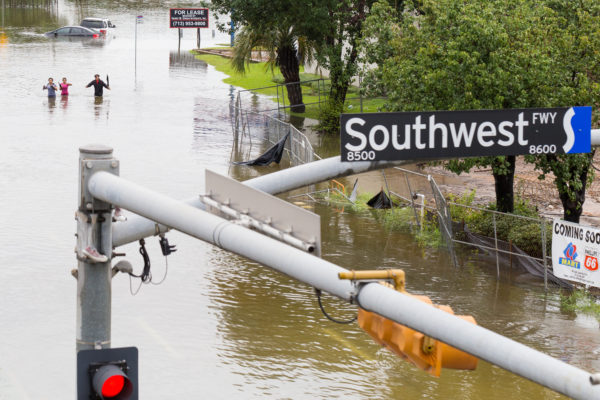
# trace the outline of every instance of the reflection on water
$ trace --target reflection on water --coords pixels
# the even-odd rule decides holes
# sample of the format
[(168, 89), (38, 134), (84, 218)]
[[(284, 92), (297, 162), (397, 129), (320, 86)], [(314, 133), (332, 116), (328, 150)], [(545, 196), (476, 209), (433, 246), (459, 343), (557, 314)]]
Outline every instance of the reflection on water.
[(109, 120), (110, 110), (110, 100), (105, 100), (103, 96), (94, 96), (94, 120), (104, 119)]
[(2, 29), (3, 33), (0, 34), (0, 46), (7, 41), (22, 43), (37, 41), (40, 39), (39, 34), (55, 29), (68, 23), (68, 20), (63, 17), (59, 17), (56, 11), (56, 7), (29, 7), (27, 3), (25, 7), (14, 6), (16, 7), (10, 7), (10, 2), (6, 0), (4, 9), (0, 6), (0, 11), (2, 14)]
[(194, 54), (188, 51), (184, 50), (185, 51), (169, 51), (169, 65), (170, 69), (186, 68), (189, 69), (199, 69), (206, 70), (208, 67), (207, 62), (197, 59)]
[(55, 107), (56, 109), (56, 97), (54, 96), (51, 96), (47, 97), (47, 102), (50, 113), (52, 113), (54, 109)]

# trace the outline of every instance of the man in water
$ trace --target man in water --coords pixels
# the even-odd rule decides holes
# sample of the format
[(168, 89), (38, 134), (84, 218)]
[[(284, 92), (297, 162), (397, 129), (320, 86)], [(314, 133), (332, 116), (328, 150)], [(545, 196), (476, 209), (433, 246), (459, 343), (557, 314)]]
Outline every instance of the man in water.
[(110, 87), (104, 82), (100, 79), (99, 74), (96, 74), (94, 80), (89, 83), (86, 87), (87, 88), (93, 85), (95, 90), (95, 94), (93, 94), (97, 97), (102, 97), (103, 95), (103, 89), (104, 87), (110, 90)]

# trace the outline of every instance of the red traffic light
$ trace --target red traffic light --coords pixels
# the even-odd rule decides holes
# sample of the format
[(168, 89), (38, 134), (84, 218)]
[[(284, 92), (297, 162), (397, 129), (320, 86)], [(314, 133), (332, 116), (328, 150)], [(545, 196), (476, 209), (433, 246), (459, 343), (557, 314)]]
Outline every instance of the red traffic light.
[(104, 383), (102, 387), (101, 392), (102, 396), (107, 397), (114, 397), (122, 392), (122, 391), (125, 386), (125, 378), (119, 375), (115, 375), (108, 378)]
[(107, 364), (99, 367), (92, 377), (92, 384), (96, 393), (100, 394), (103, 399), (129, 399), (133, 390), (132, 383), (123, 370), (122, 367), (114, 364)]
[(95, 350), (80, 350), (77, 355), (77, 400), (138, 400), (139, 396), (138, 379), (138, 352), (136, 347), (128, 347), (124, 348), (111, 348)]

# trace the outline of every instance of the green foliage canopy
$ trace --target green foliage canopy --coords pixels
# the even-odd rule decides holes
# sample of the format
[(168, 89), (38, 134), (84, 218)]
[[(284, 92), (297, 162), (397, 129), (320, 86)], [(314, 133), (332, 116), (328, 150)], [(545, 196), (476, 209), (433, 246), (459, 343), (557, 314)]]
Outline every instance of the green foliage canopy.
[[(408, 111), (550, 107), (582, 105), (595, 105), (600, 93), (598, 83), (600, 35), (600, 2), (593, 0), (493, 0), (482, 2), (469, 2), (458, 0), (423, 0), (418, 7), (409, 5), (399, 14), (385, 1), (375, 3), (365, 23), (362, 47), (365, 81), (371, 93), (387, 95), (389, 99), (384, 111)], [(554, 172), (560, 193), (581, 187), (582, 172), (588, 170), (590, 157), (585, 155), (559, 155), (553, 165), (546, 156), (531, 158), (544, 173)], [(476, 166), (490, 166), (496, 179), (498, 196), (498, 177), (511, 175), (507, 182), (512, 187), (513, 162), (507, 157), (481, 157), (448, 163), (448, 167), (455, 172), (467, 171)], [(583, 196), (571, 193), (566, 197), (582, 202)]]

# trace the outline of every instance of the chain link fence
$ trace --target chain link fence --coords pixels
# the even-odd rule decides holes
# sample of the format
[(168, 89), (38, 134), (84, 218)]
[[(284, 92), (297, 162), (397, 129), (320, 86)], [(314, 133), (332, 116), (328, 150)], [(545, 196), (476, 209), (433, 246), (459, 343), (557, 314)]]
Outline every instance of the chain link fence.
[[(553, 224), (550, 220), (500, 212), (475, 206), (448, 201), (432, 176), (397, 167), (393, 170), (400, 171), (399, 177), (391, 182), (391, 194), (403, 200), (414, 209), (415, 221), (419, 225), (418, 214), (423, 215), (424, 211), (432, 212), (436, 217), (440, 232), (448, 249), (451, 260), (455, 267), (459, 265), (456, 250), (457, 244), (475, 248), (495, 259), (498, 277), (502, 267), (516, 268), (543, 279), (545, 287), (550, 282), (562, 287), (572, 287), (569, 283), (562, 280), (553, 275), (549, 241), (551, 237), (550, 228)], [(525, 249), (519, 248), (510, 238), (501, 237), (501, 232), (505, 232), (508, 227), (518, 227), (526, 236), (519, 242)], [(471, 229), (465, 219), (474, 214), (478, 214), (481, 226)]]
[(311, 162), (321, 158), (315, 152), (312, 145), (307, 137), (299, 130), (291, 124), (273, 115), (273, 110), (259, 111), (244, 108), (241, 93), (243, 92), (238, 92), (234, 103), (230, 105), (231, 122), (234, 140), (239, 144), (245, 141), (252, 143), (252, 138), (265, 140), (274, 145), (287, 134), (290, 134), (289, 139), (286, 143), (285, 148), (292, 165), (298, 165)]

